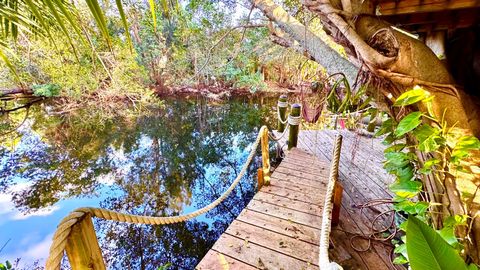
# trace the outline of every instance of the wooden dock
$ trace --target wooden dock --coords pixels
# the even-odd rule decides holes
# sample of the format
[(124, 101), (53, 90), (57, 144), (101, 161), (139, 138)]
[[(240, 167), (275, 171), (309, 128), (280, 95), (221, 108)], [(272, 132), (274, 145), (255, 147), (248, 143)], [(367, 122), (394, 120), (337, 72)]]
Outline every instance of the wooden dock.
[[(327, 182), (335, 131), (302, 131), (299, 136), (299, 145), (290, 152), (272, 174), (271, 185), (262, 187), (249, 204), (222, 235), (195, 269), (283, 269), (287, 270), (302, 269), (318, 269), (319, 235), (322, 218), (323, 199)], [(381, 205), (371, 209), (364, 209), (363, 215), (357, 206), (374, 199), (387, 199), (392, 197), (386, 190), (386, 185), (393, 179), (382, 169), (383, 152), (384, 148), (379, 139), (372, 139), (347, 131), (341, 131), (344, 138), (339, 174), (339, 181), (344, 187), (342, 206), (339, 225), (332, 228), (331, 239), (330, 258), (346, 269), (406, 269), (401, 266), (393, 266), (390, 256), (393, 249), (389, 242), (372, 242), (369, 247), (366, 240), (358, 237), (351, 239), (357, 235), (369, 235), (371, 231), (371, 221), (378, 214), (388, 209), (389, 205)], [(386, 225), (389, 220), (382, 220)]]

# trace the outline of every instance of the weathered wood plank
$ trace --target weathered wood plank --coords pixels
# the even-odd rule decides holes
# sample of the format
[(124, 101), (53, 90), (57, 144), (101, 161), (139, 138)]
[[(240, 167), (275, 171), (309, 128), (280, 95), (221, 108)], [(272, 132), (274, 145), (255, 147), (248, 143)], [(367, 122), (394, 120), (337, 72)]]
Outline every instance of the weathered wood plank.
[(215, 244), (212, 249), (218, 252), (220, 252), (226, 255), (234, 258), (247, 264), (252, 265), (260, 269), (286, 269), (298, 270), (303, 269), (308, 270), (310, 269), (317, 270), (318, 266), (313, 265), (300, 260), (272, 250), (262, 246), (252, 243), (250, 243), (242, 239), (224, 233)]
[(219, 252), (213, 250), (209, 250), (202, 261), (197, 265), (195, 269), (200, 270), (222, 269), (237, 270), (253, 270), (258, 268), (251, 265), (245, 263), (226, 255)]
[(305, 202), (300, 201), (277, 195), (261, 191), (255, 196), (255, 200), (261, 201), (267, 203), (286, 208), (294, 210), (319, 216), (322, 216), (323, 211), (321, 206)]
[[(326, 188), (326, 183), (323, 183), (319, 181), (316, 187), (307, 186), (300, 183), (289, 180), (289, 177), (287, 177), (286, 180), (281, 180), (283, 181), (278, 180), (273, 183), (272, 185), (275, 189), (276, 187), (280, 188), (283, 188), (291, 190), (296, 192), (299, 193), (305, 194), (307, 196), (312, 196), (312, 194), (321, 194), (325, 192)], [(320, 193), (315, 193), (315, 192), (319, 192)]]
[(275, 232), (289, 236), (315, 245), (319, 245), (319, 230), (311, 227), (296, 223), (283, 219), (262, 213), (247, 209), (244, 209), (241, 214), (237, 218), (237, 220), (270, 230)]
[(316, 194), (304, 193), (298, 191), (300, 190), (291, 189), (286, 185), (282, 184), (280, 181), (276, 181), (269, 186), (263, 186), (262, 191), (296, 200), (297, 200), (321, 206), (323, 205), (323, 199), (320, 194)]
[(318, 265), (317, 259), (318, 255), (318, 246), (313, 245), (288, 236), (264, 229), (250, 224), (235, 220), (228, 228), (225, 232), (231, 235), (245, 240), (246, 244), (247, 245), (251, 243), (265, 247), (277, 252), (306, 262), (314, 265)]
[(418, 13), (432, 12), (436, 12), (446, 10), (450, 10), (459, 9), (480, 7), (479, 1), (473, 0), (453, 0), (455, 1), (447, 0), (404, 0), (400, 1), (394, 0), (387, 1), (382, 1), (379, 3), (381, 15), (403, 14)]
[(249, 209), (281, 218), (289, 220), (289, 221), (309, 226), (315, 228), (320, 228), (321, 224), (321, 217), (314, 215), (309, 214), (281, 207), (260, 201), (258, 201), (254, 198), (246, 208)]

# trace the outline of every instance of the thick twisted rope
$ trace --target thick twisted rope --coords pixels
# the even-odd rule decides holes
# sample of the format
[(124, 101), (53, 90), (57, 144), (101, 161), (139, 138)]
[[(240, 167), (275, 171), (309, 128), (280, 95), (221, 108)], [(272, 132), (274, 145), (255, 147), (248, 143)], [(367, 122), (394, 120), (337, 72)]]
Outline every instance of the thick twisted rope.
[(321, 270), (330, 270), (341, 269), (343, 268), (334, 262), (330, 262), (328, 253), (329, 245), (329, 240), (331, 229), (331, 219), (333, 207), (332, 196), (333, 198), (334, 187), (336, 182), (338, 178), (338, 172), (341, 149), (342, 141), (342, 137), (339, 133), (335, 139), (333, 154), (333, 158), (331, 164), (329, 179), (326, 193), (323, 211), (319, 247), (319, 266)]
[(262, 126), (251, 149), (248, 157), (239, 174), (227, 190), (217, 199), (208, 205), (191, 213), (183, 215), (167, 217), (158, 217), (134, 215), (122, 213), (100, 208), (90, 207), (79, 208), (73, 211), (60, 222), (54, 235), (50, 249), (50, 253), (46, 263), (46, 270), (59, 270), (61, 266), (61, 262), (67, 242), (69, 236), (73, 226), (88, 214), (92, 216), (104, 219), (109, 220), (139, 224), (158, 225), (169, 224), (183, 222), (196, 217), (205, 213), (216, 207), (218, 205), (233, 191), (245, 174), (256, 153), (256, 150), (260, 142), (262, 134), (267, 127), (266, 126)]
[(269, 132), (269, 134), (268, 135), (271, 140), (275, 141), (279, 142), (278, 141), (282, 139), (287, 132), (290, 125), (287, 123), (285, 127), (283, 132), (277, 137), (274, 135), (273, 136), (273, 132)]
[(280, 108), (283, 108), (288, 107), (288, 102), (286, 101), (284, 102), (279, 100), (277, 103), (277, 114), (278, 120), (281, 124), (285, 124), (287, 123), (287, 119), (283, 120), (282, 119), (280, 112)]

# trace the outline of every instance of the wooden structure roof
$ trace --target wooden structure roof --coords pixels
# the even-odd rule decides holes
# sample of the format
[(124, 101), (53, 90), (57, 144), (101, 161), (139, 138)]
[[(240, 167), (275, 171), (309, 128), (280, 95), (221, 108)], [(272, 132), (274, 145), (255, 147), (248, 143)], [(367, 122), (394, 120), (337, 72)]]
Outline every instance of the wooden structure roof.
[(422, 33), (441, 30), (453, 30), (461, 28), (466, 28), (480, 25), (480, 0), (376, 0), (376, 6), (377, 14), (387, 21), (406, 30), (416, 33)]

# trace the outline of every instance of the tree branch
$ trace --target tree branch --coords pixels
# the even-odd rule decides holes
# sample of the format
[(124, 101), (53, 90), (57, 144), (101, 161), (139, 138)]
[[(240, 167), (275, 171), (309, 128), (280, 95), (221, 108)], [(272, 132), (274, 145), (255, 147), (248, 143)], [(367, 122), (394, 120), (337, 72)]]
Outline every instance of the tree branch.
[(273, 21), (284, 31), (291, 37), (299, 42), (301, 47), (303, 47), (314, 60), (327, 69), (328, 73), (332, 73), (343, 72), (347, 77), (349, 81), (354, 82), (357, 76), (359, 69), (327, 44), (318, 36), (312, 32), (296, 19), (288, 14), (283, 8), (276, 4), (271, 0), (253, 0), (256, 7), (260, 9), (269, 19)]

